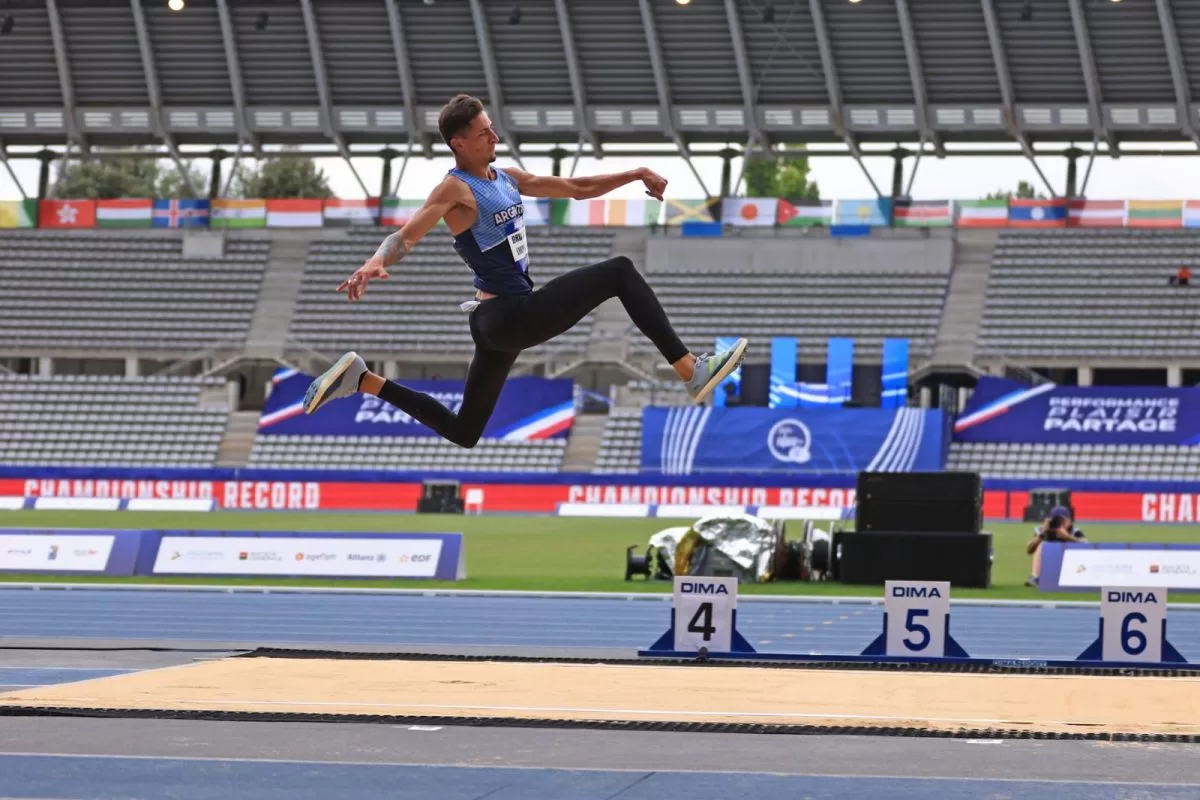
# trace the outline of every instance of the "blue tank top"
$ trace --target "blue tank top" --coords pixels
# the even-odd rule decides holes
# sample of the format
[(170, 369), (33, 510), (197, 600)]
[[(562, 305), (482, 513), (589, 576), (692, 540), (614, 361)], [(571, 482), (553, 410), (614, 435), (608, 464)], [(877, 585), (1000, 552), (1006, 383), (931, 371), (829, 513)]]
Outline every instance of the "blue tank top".
[(530, 294), (534, 282), (528, 275), (528, 246), (525, 229), (523, 204), (515, 180), (504, 171), (496, 169), (494, 180), (482, 179), (454, 167), (449, 173), (465, 182), (475, 197), (478, 217), (471, 227), (454, 237), (454, 249), (475, 275), (473, 282), (475, 288), (497, 295)]

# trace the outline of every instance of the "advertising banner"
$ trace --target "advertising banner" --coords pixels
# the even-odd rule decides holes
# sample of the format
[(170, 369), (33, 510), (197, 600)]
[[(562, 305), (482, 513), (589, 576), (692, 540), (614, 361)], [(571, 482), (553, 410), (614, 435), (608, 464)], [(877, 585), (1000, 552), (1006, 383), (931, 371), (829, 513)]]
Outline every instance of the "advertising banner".
[[(302, 404), (304, 395), (313, 378), (296, 370), (282, 370), (273, 377), (271, 393), (264, 406), (258, 426), (258, 434), (275, 435), (421, 436), (437, 437), (435, 433), (399, 409), (372, 395), (357, 394), (330, 402), (314, 415), (304, 415)], [(502, 390), (494, 412), (483, 433), (484, 438), (524, 441), (567, 437), (575, 417), (573, 382), (569, 379), (547, 379), (523, 376), (510, 378)], [(464, 382), (455, 380), (404, 381), (411, 389), (429, 394), (456, 413), (462, 403)]]
[(462, 534), (423, 533), (374, 535), (358, 533), (329, 534), (269, 533), (258, 535), (228, 532), (200, 535), (166, 535), (161, 538), (149, 573), (156, 575), (265, 576), (355, 578), (430, 578), (453, 580), (466, 578)]
[(14, 529), (0, 529), (0, 572), (34, 573), (38, 574), (81, 573), (129, 576), (133, 574), (143, 531), (124, 530), (114, 531), (83, 529)]
[(1200, 544), (1112, 543), (1069, 544), (1060, 542), (1043, 543), (1042, 566), (1039, 588), (1043, 591), (1096, 590), (1103, 588), (1149, 587), (1185, 591), (1200, 591)]
[(1153, 387), (1067, 387), (1050, 383), (1034, 386), (1006, 379), (986, 376), (981, 377), (974, 392), (954, 425), (954, 439), (958, 441), (989, 442), (1095, 444), (1200, 444), (1200, 389)]
[(685, 474), (756, 472), (819, 473), (871, 471), (927, 471), (942, 469), (942, 411), (907, 408), (892, 410), (870, 409), (793, 409), (676, 407), (668, 408), (647, 407), (643, 412), (642, 469), (663, 474)]

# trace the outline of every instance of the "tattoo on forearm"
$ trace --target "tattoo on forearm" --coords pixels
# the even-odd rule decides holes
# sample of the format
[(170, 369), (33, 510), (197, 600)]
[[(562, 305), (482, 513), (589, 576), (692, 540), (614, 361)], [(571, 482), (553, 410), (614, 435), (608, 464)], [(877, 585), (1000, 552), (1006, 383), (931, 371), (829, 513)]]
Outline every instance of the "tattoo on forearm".
[(402, 239), (398, 231), (385, 238), (375, 253), (375, 257), (380, 258), (385, 265), (391, 265), (402, 259), (410, 252), (410, 248)]

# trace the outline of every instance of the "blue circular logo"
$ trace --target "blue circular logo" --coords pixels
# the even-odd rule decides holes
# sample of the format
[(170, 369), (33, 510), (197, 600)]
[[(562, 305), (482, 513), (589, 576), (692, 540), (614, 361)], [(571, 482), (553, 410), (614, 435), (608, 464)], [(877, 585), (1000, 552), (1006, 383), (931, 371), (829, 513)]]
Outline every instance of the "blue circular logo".
[(812, 439), (809, 428), (797, 419), (785, 419), (776, 423), (770, 430), (768, 434), (768, 447), (772, 455), (779, 461), (787, 463), (805, 464), (811, 460), (811, 449)]

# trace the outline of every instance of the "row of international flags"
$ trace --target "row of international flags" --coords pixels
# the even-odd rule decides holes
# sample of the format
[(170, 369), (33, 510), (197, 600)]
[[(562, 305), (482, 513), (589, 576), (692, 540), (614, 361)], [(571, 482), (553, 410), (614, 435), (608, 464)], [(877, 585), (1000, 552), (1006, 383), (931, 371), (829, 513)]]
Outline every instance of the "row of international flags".
[[(975, 200), (895, 200), (888, 198), (793, 201), (766, 197), (730, 197), (687, 200), (596, 199), (582, 200), (525, 199), (524, 205), (526, 225), (629, 226), (678, 226), (692, 221), (740, 227), (894, 226), (899, 227), (1134, 227), (1149, 228), (1200, 227), (1200, 200), (981, 199)], [(0, 228), (198, 228), (333, 227), (355, 225), (403, 226), (423, 201), (387, 197), (360, 199), (182, 199), (46, 200), (0, 201)]]

